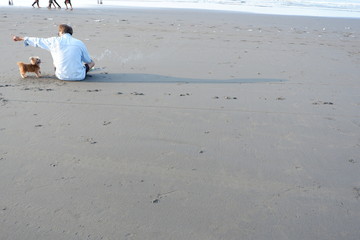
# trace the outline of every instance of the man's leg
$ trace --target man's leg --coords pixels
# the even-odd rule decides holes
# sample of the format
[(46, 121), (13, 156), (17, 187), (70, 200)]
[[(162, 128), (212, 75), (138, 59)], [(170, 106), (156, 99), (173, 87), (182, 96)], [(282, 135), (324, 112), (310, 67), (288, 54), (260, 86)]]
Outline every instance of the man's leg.
[(90, 68), (88, 64), (83, 65), (85, 66), (86, 70), (86, 74), (89, 72)]

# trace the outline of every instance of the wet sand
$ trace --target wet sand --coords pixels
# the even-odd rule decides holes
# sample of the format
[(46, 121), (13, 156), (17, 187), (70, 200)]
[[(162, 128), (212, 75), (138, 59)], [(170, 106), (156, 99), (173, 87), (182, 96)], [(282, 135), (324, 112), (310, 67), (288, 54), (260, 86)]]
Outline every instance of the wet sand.
[[(360, 84), (359, 19), (347, 19), (277, 16), (191, 10), (129, 9), (77, 9), (73, 11), (17, 8), (0, 8), (1, 51), (5, 56), (0, 73), (0, 224), (1, 239), (197, 239), (358, 239), (360, 214)], [(85, 42), (96, 64), (86, 81), (67, 82), (55, 80), (51, 57), (48, 52), (11, 41), (11, 34), (44, 37), (54, 36), (60, 23), (70, 24), (74, 29), (74, 36)], [(31, 73), (27, 79), (21, 79), (16, 63), (34, 55), (41, 57), (43, 77), (38, 79)]]

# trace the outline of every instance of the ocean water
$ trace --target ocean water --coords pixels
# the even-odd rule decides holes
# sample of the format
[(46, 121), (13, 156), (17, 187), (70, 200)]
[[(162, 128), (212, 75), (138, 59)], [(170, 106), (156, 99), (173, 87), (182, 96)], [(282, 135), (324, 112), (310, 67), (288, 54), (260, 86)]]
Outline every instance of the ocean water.
[[(360, 18), (360, 0), (282, 0), (72, 0), (73, 8), (81, 8), (134, 7), (176, 8), (195, 9), (221, 10), (226, 11), (234, 11), (256, 13), (269, 14), (292, 15), (314, 16), (333, 17)], [(30, 7), (34, 0), (12, 0), (14, 5), (12, 6), (8, 6), (8, 0), (2, 0), (0, 4), (1, 7)], [(48, 4), (48, 0), (40, 0), (40, 6), (45, 8)], [(57, 0), (60, 5), (64, 7), (64, 0)], [(102, 4), (98, 4), (98, 1), (102, 1)]]

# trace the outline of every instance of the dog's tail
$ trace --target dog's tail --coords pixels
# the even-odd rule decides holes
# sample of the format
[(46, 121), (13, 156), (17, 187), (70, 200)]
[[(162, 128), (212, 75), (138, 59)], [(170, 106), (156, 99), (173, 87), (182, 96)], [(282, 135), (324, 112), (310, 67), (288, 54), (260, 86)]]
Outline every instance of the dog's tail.
[(23, 62), (17, 62), (17, 65), (20, 66), (24, 64)]

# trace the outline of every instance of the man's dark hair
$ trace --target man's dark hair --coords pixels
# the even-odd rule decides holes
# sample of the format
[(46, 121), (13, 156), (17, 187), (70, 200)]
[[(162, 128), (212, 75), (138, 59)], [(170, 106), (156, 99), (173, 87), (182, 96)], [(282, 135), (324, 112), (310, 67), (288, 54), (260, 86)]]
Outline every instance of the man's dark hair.
[(59, 32), (64, 33), (62, 34), (69, 33), (71, 35), (73, 34), (73, 30), (72, 27), (69, 26), (65, 24), (60, 24), (59, 27)]

